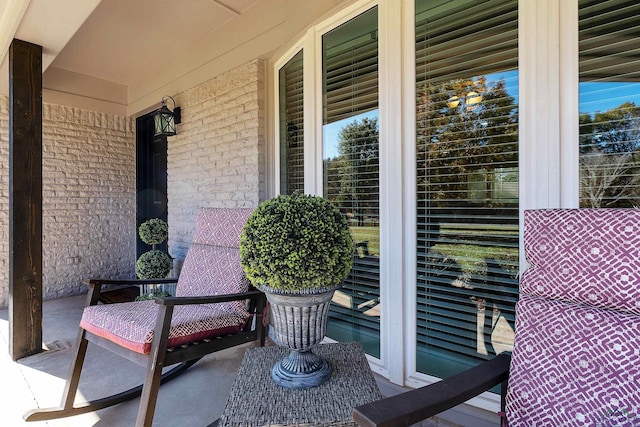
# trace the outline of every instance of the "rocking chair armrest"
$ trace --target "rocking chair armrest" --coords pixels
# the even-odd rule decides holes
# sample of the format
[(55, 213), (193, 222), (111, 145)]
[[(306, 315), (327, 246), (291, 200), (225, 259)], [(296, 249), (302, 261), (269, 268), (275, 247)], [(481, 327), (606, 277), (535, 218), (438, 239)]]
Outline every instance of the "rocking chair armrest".
[(115, 279), (91, 278), (83, 279), (83, 283), (89, 288), (85, 305), (88, 306), (96, 305), (99, 300), (103, 285), (117, 285), (140, 286), (155, 284), (160, 284), (177, 283), (178, 279), (177, 278), (165, 279)]
[(153, 284), (164, 284), (177, 283), (178, 278), (159, 279), (113, 279), (91, 278), (82, 280), (84, 284), (89, 286), (100, 285), (122, 285), (141, 286)]
[(466, 371), (436, 383), (354, 408), (353, 413), (353, 419), (359, 426), (376, 426), (380, 427), (404, 425), (411, 425), (458, 405), (499, 384), (507, 382), (511, 356), (507, 354), (500, 354), (494, 358)]
[(221, 295), (203, 296), (172, 297), (156, 298), (155, 301), (157, 304), (171, 306), (181, 305), (208, 304), (226, 302), (240, 300), (260, 298), (264, 297), (264, 294), (260, 291), (256, 290), (252, 290), (247, 292)]

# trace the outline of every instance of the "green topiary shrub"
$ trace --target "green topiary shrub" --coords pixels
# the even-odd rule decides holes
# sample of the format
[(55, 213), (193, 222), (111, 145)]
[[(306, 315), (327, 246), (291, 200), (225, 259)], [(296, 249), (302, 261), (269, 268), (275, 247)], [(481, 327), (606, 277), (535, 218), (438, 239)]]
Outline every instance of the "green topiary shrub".
[(321, 197), (298, 194), (290, 196), (282, 195), (263, 203), (252, 213), (243, 229), (240, 240), (241, 264), (249, 280), (267, 291), (279, 293), (307, 293), (337, 286), (348, 274), (351, 269), (354, 250), (354, 244), (345, 218), (330, 202)]
[(136, 262), (136, 274), (139, 279), (144, 279), (165, 278), (168, 274), (172, 267), (172, 259), (167, 253), (157, 250), (154, 250), (143, 253)]
[(141, 224), (138, 231), (141, 239), (146, 244), (154, 246), (163, 242), (168, 238), (168, 224), (163, 220), (156, 218), (152, 218)]
[(172, 295), (167, 292), (162, 290), (154, 290), (150, 292), (142, 294), (142, 295), (136, 297), (135, 300), (136, 301), (155, 300), (153, 299), (160, 298), (169, 297)]

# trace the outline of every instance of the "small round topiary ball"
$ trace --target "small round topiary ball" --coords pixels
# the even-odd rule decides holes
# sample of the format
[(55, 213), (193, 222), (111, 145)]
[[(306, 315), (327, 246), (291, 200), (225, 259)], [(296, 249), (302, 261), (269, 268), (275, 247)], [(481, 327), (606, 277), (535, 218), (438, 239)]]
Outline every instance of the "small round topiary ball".
[(161, 243), (168, 238), (168, 224), (163, 220), (156, 218), (152, 218), (141, 224), (138, 231), (140, 237), (143, 242), (149, 245), (155, 245)]
[(136, 262), (136, 274), (139, 279), (149, 279), (166, 278), (172, 267), (172, 259), (167, 253), (157, 250), (152, 250), (142, 254)]
[(270, 292), (283, 293), (311, 293), (336, 286), (347, 277), (352, 267), (354, 244), (345, 218), (336, 207), (323, 197), (298, 194), (290, 195), (282, 195), (262, 203), (258, 207), (250, 216), (241, 234), (240, 241), (241, 264), (248, 279), (257, 286)]

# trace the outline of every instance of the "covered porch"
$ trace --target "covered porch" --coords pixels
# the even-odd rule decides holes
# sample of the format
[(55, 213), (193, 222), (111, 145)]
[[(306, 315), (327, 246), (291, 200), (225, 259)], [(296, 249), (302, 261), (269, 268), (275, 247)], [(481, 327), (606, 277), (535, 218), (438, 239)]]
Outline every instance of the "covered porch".
[[(95, 412), (56, 420), (25, 423), (21, 417), (25, 412), (36, 407), (58, 407), (72, 355), (71, 348), (76, 338), (78, 324), (86, 297), (79, 295), (45, 302), (43, 307), (45, 352), (15, 362), (3, 351), (0, 357), (0, 374), (4, 385), (0, 395), (0, 419), (4, 425), (21, 426), (84, 427), (88, 426), (127, 427), (135, 423), (139, 403), (137, 399)], [(154, 419), (154, 426), (207, 426), (219, 418), (222, 413), (245, 350), (254, 344), (246, 344), (206, 356), (182, 375), (161, 387)], [(79, 399), (90, 399), (105, 396), (105, 389), (110, 393), (140, 384), (143, 379), (146, 369), (95, 346), (90, 348), (80, 386)], [(470, 407), (460, 407), (443, 413), (436, 419), (426, 421), (421, 425), (430, 427), (445, 426), (467, 426), (492, 427), (498, 425), (499, 421), (496, 414)], [(391, 396), (409, 390), (392, 384), (377, 374), (376, 381), (384, 396)], [(0, 310), (0, 345), (7, 345), (8, 329), (7, 310)]]
[[(0, 370), (4, 385), (0, 401), (2, 424), (14, 426), (130, 426), (135, 424), (139, 403), (138, 399), (96, 412), (56, 420), (26, 423), (22, 419), (23, 412), (36, 407), (57, 407), (60, 403), (60, 398), (71, 361), (71, 348), (75, 342), (78, 326), (85, 300), (83, 295), (44, 302), (44, 341), (47, 351), (13, 362), (4, 351), (0, 360)], [(158, 401), (154, 425), (182, 425), (207, 426), (220, 416), (246, 346), (242, 346), (216, 353), (205, 358), (178, 378), (164, 385)], [(89, 349), (79, 395), (88, 400), (102, 397), (110, 391), (125, 390), (142, 383), (146, 369), (96, 346)], [(7, 309), (0, 312), (2, 345), (7, 345)]]
[[(3, 353), (0, 365), (10, 382), (0, 403), (16, 424), (25, 409), (56, 405), (68, 364), (66, 353), (75, 338), (85, 289), (81, 280), (88, 277), (133, 278), (140, 249), (136, 226), (153, 215), (169, 222), (168, 252), (173, 258), (175, 276), (191, 244), (196, 213), (202, 207), (255, 207), (263, 200), (294, 191), (322, 195), (338, 205), (349, 222), (358, 250), (353, 276), (334, 301), (328, 335), (338, 341), (361, 341), (384, 396), (445, 378), (512, 348), (519, 275), (526, 267), (522, 250), (524, 210), (540, 208), (638, 207), (640, 180), (638, 127), (640, 98), (636, 60), (640, 11), (633, 1), (481, 0), (191, 0), (179, 3), (162, 0), (21, 0), (0, 2), (0, 236), (0, 320), (4, 347), (11, 348), (10, 325), (20, 325), (38, 340), (26, 353), (44, 352), (13, 362)], [(41, 233), (30, 236), (33, 247), (41, 247), (41, 267), (32, 280), (13, 280), (10, 257), (23, 254), (12, 238), (9, 176), (21, 166), (10, 163), (10, 150), (19, 142), (10, 131), (15, 110), (8, 93), (8, 48), (15, 39), (42, 46), (42, 179), (25, 174), (41, 187)], [(195, 425), (206, 425), (219, 416), (242, 356), (240, 348), (208, 357), (161, 391), (155, 422), (174, 426), (196, 413)], [(444, 425), (497, 425), (498, 395), (487, 393), (444, 415)], [(176, 135), (156, 138), (148, 122), (167, 95), (182, 109)], [(137, 401), (77, 418), (80, 425), (131, 425)], [(83, 391), (90, 397), (136, 376), (102, 376), (101, 368), (122, 362), (99, 358)], [(31, 311), (28, 325), (5, 310), (12, 303)], [(174, 406), (175, 396), (189, 396), (184, 414)], [(64, 419), (47, 425), (70, 425)]]

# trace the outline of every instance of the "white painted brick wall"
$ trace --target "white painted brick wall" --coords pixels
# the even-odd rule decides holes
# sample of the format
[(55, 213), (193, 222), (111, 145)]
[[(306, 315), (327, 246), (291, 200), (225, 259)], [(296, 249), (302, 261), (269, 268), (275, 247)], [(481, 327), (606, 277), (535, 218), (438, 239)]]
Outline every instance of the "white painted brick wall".
[(265, 63), (261, 60), (254, 60), (179, 94), (175, 97), (177, 105), (182, 108), (182, 122), (178, 127), (178, 135), (168, 139), (168, 197), (169, 249), (172, 256), (178, 260), (183, 260), (191, 243), (196, 216), (200, 207), (255, 207), (265, 197), (264, 164), (266, 106), (265, 91)]
[[(115, 278), (134, 277), (136, 232), (135, 227), (135, 136), (134, 119), (57, 105), (43, 104), (43, 293), (45, 300), (84, 292), (82, 279), (89, 277), (108, 277)], [(8, 99), (0, 96), (0, 307), (6, 307), (8, 301)]]
[[(86, 277), (135, 277), (135, 123), (133, 119), (45, 103), (43, 107), (43, 291), (45, 300), (83, 292), (82, 279)], [(255, 207), (265, 196), (265, 131), (266, 109), (264, 60), (254, 60), (179, 94), (175, 98), (183, 113), (178, 135), (169, 139), (168, 154), (169, 246), (171, 255), (182, 261), (191, 243), (196, 214), (201, 207)], [(0, 96), (0, 307), (7, 307), (8, 297), (8, 99)]]

